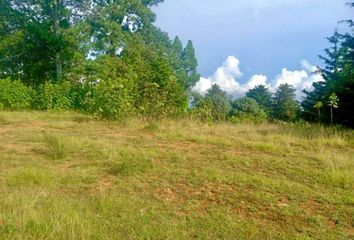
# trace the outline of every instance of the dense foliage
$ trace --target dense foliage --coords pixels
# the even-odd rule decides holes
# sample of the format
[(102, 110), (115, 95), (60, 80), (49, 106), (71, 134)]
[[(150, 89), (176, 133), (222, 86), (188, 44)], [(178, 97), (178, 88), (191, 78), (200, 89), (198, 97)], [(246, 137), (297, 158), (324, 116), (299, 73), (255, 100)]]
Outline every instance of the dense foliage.
[(195, 109), (193, 113), (203, 120), (211, 120), (218, 121), (228, 119), (235, 123), (242, 122), (262, 122), (268, 119), (270, 120), (295, 121), (299, 119), (300, 106), (299, 105), (295, 98), (295, 91), (292, 86), (286, 84), (282, 84), (276, 90), (275, 94), (271, 93), (269, 89), (262, 85), (257, 86), (246, 93), (246, 97), (233, 100), (230, 96), (217, 85), (213, 85), (208, 91), (205, 96), (195, 94), (192, 104)]
[(246, 121), (259, 122), (266, 120), (296, 121), (301, 117), (309, 121), (343, 124), (354, 128), (354, 116), (351, 112), (354, 105), (354, 24), (352, 20), (344, 21), (349, 24), (350, 32), (342, 34), (336, 32), (329, 40), (332, 46), (325, 50), (327, 56), (320, 56), (324, 61), (325, 67), (318, 70), (326, 81), (314, 83), (312, 91), (305, 92), (306, 97), (300, 106), (295, 97), (295, 91), (292, 86), (285, 84), (278, 86), (274, 93), (265, 86), (261, 85), (249, 90), (244, 98), (234, 100), (216, 84), (203, 96), (191, 92), (192, 88), (200, 78), (197, 69), (198, 64), (193, 43), (189, 40), (184, 47), (178, 36), (173, 39), (154, 25), (155, 16), (150, 7), (164, 0), (118, 0), (114, 1), (94, 0), (0, 0), (0, 109), (13, 110), (29, 109), (46, 110), (75, 110), (92, 114), (101, 118), (114, 119), (123, 119), (132, 115), (154, 120), (165, 117), (176, 117), (187, 111), (189, 97), (193, 100), (190, 105), (192, 115), (206, 121), (219, 121), (230, 120), (234, 122)]
[[(318, 82), (313, 85), (313, 90), (305, 92), (306, 93), (306, 97), (302, 104), (304, 111), (303, 115), (305, 119), (314, 121), (320, 118), (321, 122), (328, 123), (332, 122), (354, 127), (354, 115), (352, 112), (354, 104), (354, 25), (352, 20), (348, 20), (350, 31), (347, 33), (341, 34), (336, 31), (332, 37), (328, 38), (331, 45), (331, 47), (325, 50), (326, 56), (319, 56), (325, 62), (325, 67), (319, 70), (325, 80), (324, 82)], [(337, 97), (336, 104), (330, 103), (335, 94)], [(354, 7), (354, 3), (350, 3), (350, 6)], [(321, 102), (323, 106), (319, 107), (319, 102)]]
[(2, 109), (13, 110), (17, 110), (29, 108), (31, 104), (31, 93), (29, 89), (23, 84), (19, 81), (12, 81), (9, 79), (5, 79), (0, 81), (0, 110)]
[(296, 119), (300, 111), (300, 108), (298, 103), (295, 99), (295, 89), (291, 86), (288, 84), (281, 84), (278, 88), (275, 94), (274, 101), (274, 113), (275, 118), (285, 121), (292, 121)]
[[(155, 118), (166, 116), (174, 116), (182, 113), (187, 109), (188, 90), (199, 78), (194, 47), (190, 40), (184, 48), (178, 37), (173, 41), (163, 32), (154, 25), (155, 16), (150, 7), (164, 1), (162, 0), (126, 0), (112, 1), (90, 0), (40, 0), (36, 1), (20, 0), (0, 0), (0, 79), (8, 79), (1, 84), (8, 86), (13, 85), (19, 88), (19, 84), (30, 91), (29, 97), (18, 97), (14, 91), (11, 98), (5, 87), (1, 91), (2, 108), (11, 109), (30, 108), (44, 110), (64, 110), (73, 109), (88, 112), (104, 118), (122, 118), (134, 114)], [(16, 103), (16, 98), (30, 99), (30, 103)]]
[(233, 110), (232, 114), (232, 118), (231, 118), (233, 122), (246, 121), (248, 120), (254, 122), (261, 122), (267, 119), (267, 114), (257, 102), (254, 98), (245, 97), (236, 100), (232, 102)]
[(254, 99), (259, 105), (262, 109), (268, 113), (269, 113), (272, 107), (273, 102), (272, 99), (272, 94), (268, 88), (263, 85), (259, 85), (251, 89), (246, 93), (246, 97), (248, 97)]

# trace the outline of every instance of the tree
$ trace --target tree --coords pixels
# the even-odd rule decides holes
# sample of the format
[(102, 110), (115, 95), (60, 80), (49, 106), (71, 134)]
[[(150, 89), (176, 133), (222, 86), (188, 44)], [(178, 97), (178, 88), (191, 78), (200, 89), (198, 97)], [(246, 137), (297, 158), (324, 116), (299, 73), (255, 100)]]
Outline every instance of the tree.
[(76, 50), (75, 35), (71, 32), (71, 28), (84, 18), (87, 9), (89, 5), (89, 0), (9, 0), (0, 2), (0, 14), (1, 18), (0, 22), (4, 24), (5, 34), (0, 39), (0, 52), (5, 58), (0, 64), (5, 69), (1, 75), (7, 75), (14, 76), (27, 81), (31, 84), (36, 85), (39, 79), (50, 79), (58, 81), (62, 80), (63, 76), (63, 66), (69, 64)]
[[(153, 115), (153, 118), (175, 116), (186, 111), (188, 103), (187, 98), (187, 91), (199, 78), (197, 71), (197, 61), (194, 48), (191, 40), (184, 49), (178, 37), (173, 41), (166, 34), (153, 24), (156, 18), (150, 6), (160, 4), (164, 0), (4, 0), (0, 0), (0, 78), (7, 77), (20, 80), (27, 85), (33, 86), (37, 92), (43, 90), (49, 101), (53, 95), (73, 95), (71, 107), (93, 113), (103, 117), (120, 118), (133, 112), (142, 116)], [(60, 86), (66, 86), (66, 82), (70, 82), (69, 93), (60, 94)]]
[[(317, 113), (313, 107), (318, 101), (325, 102), (329, 96), (334, 90), (336, 83), (339, 78), (338, 72), (342, 67), (341, 55), (340, 50), (340, 42), (342, 37), (336, 30), (332, 37), (327, 38), (331, 46), (325, 50), (326, 56), (318, 56), (324, 61), (325, 65), (323, 68), (318, 68), (317, 73), (321, 74), (325, 81), (323, 82), (318, 82), (313, 84), (313, 91), (304, 91), (306, 96), (302, 104), (304, 111), (304, 117), (310, 120), (315, 120)], [(322, 117), (325, 122), (329, 122), (330, 118), (330, 114), (325, 108)]]
[(321, 101), (317, 101), (313, 107), (316, 109), (317, 109), (318, 113), (318, 121), (320, 124), (321, 120), (321, 108), (323, 107), (323, 103)]
[(277, 89), (275, 94), (274, 101), (274, 111), (273, 113), (275, 118), (285, 121), (294, 121), (297, 117), (300, 109), (298, 103), (295, 99), (295, 90), (291, 85), (287, 84), (281, 84)]
[(164, 2), (164, 0), (142, 0), (142, 1), (145, 6), (149, 6), (158, 5), (160, 3)]
[[(352, 110), (354, 103), (354, 38), (354, 27), (353, 20), (345, 20), (344, 22), (349, 24), (350, 32), (342, 34), (337, 31), (332, 36), (328, 38), (329, 43), (331, 44), (329, 48), (325, 49), (325, 56), (320, 56), (326, 65), (318, 71), (323, 77), (325, 81), (314, 83), (312, 91), (306, 91), (306, 97), (302, 103), (302, 106), (304, 110), (304, 117), (309, 120), (315, 120), (314, 116), (316, 115), (313, 107), (317, 101), (327, 102), (331, 95), (334, 91), (341, 102), (341, 107), (336, 112), (336, 123), (342, 124), (350, 127), (354, 127), (354, 115), (352, 114)], [(324, 108), (321, 113), (322, 121), (329, 123), (329, 122), (333, 122), (333, 108)], [(347, 3), (350, 7), (354, 7), (354, 2)]]
[(183, 49), (183, 45), (179, 37), (177, 36), (176, 36), (173, 41), (172, 44), (172, 50), (176, 57), (176, 58), (180, 60), (182, 57)]
[(235, 118), (237, 119), (244, 120), (249, 120), (255, 122), (259, 122), (263, 121), (267, 118), (267, 114), (265, 112), (253, 98), (245, 97), (244, 98), (236, 99), (236, 100), (232, 102), (232, 107), (233, 107), (231, 115)]
[(188, 42), (182, 53), (181, 60), (183, 69), (187, 77), (185, 81), (187, 81), (181, 84), (184, 85), (186, 89), (188, 89), (193, 86), (199, 81), (200, 77), (200, 76), (197, 71), (198, 62), (195, 54), (195, 50), (192, 41), (188, 41)]
[(251, 89), (246, 93), (246, 97), (248, 97), (254, 99), (258, 104), (266, 113), (270, 113), (271, 112), (272, 104), (272, 94), (269, 90), (268, 88), (263, 85), (259, 85)]
[(333, 93), (329, 96), (328, 103), (329, 108), (330, 106), (331, 120), (332, 125), (333, 123), (333, 108), (338, 108), (339, 100), (336, 94), (337, 93)]
[(200, 116), (202, 118), (205, 120), (212, 120), (216, 121), (225, 120), (232, 108), (230, 99), (226, 92), (221, 89), (218, 85), (214, 84), (208, 91), (205, 96), (206, 97), (200, 97), (198, 98), (198, 102), (196, 104), (197, 112)]

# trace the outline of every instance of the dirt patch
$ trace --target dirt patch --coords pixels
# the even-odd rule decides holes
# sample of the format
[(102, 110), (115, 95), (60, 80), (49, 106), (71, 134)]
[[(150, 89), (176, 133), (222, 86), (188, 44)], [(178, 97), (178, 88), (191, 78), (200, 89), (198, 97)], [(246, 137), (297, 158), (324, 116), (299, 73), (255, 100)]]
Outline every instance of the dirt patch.
[(64, 163), (58, 166), (57, 169), (58, 171), (63, 172), (64, 172), (71, 168), (75, 166), (75, 164), (73, 164), (70, 162), (64, 162)]
[(8, 144), (4, 144), (1, 146), (1, 150), (9, 152), (12, 152), (17, 153), (22, 155), (24, 154), (28, 154), (32, 152), (32, 148), (29, 146), (22, 145), (15, 143), (6, 143)]
[(111, 188), (112, 184), (112, 180), (111, 180), (109, 175), (103, 175), (99, 180), (99, 181), (92, 185), (90, 189), (89, 190), (90, 194), (94, 194), (106, 192), (107, 190)]
[(209, 205), (213, 205), (217, 204), (224, 205), (227, 203), (226, 197), (227, 197), (225, 193), (235, 191), (237, 191), (237, 189), (230, 185), (225, 184), (221, 183), (213, 183), (207, 182), (200, 186), (194, 186), (184, 182), (180, 182), (172, 186), (163, 189), (159, 188), (155, 190), (155, 197), (162, 199), (166, 201), (179, 203), (184, 202), (191, 200), (200, 201), (200, 204), (205, 206)]

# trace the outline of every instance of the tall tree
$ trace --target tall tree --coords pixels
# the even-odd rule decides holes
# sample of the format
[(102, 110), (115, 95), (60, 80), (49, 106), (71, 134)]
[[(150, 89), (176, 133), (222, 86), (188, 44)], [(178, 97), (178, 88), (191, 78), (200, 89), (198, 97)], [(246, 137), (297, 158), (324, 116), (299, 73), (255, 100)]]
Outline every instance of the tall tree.
[[(63, 65), (70, 61), (76, 47), (73, 38), (74, 35), (70, 35), (70, 28), (80, 21), (85, 15), (86, 11), (90, 5), (89, 0), (3, 0), (0, 2), (1, 16), (1, 22), (5, 25), (6, 33), (0, 39), (0, 52), (4, 53), (5, 59), (0, 64), (7, 68), (2, 74), (16, 75), (20, 78), (28, 80), (31, 83), (39, 79), (54, 79), (59, 82), (63, 77)], [(6, 41), (6, 39), (14, 39), (15, 36), (16, 41)], [(9, 52), (8, 49), (15, 49), (15, 52)]]
[(176, 55), (176, 58), (180, 59), (182, 58), (183, 46), (183, 45), (179, 37), (177, 36), (176, 36), (173, 41), (172, 46), (173, 53)]
[(281, 120), (286, 121), (292, 121), (296, 119), (300, 110), (298, 102), (295, 99), (295, 90), (291, 85), (287, 84), (281, 84), (277, 89), (275, 94), (274, 101), (274, 117)]
[(272, 108), (272, 94), (266, 86), (262, 85), (259, 85), (249, 90), (246, 94), (246, 96), (255, 100), (258, 104), (266, 113), (270, 113)]
[[(304, 117), (310, 120), (316, 120), (317, 111), (313, 107), (318, 101), (325, 102), (328, 98), (330, 94), (334, 91), (336, 83), (339, 78), (339, 73), (342, 68), (342, 61), (340, 48), (342, 36), (336, 30), (332, 37), (327, 38), (331, 46), (325, 50), (325, 56), (320, 55), (319, 57), (324, 61), (326, 67), (319, 68), (318, 72), (322, 75), (325, 81), (323, 82), (318, 82), (313, 84), (313, 89), (310, 91), (304, 91), (306, 96), (302, 104), (304, 111)], [(330, 122), (330, 112), (326, 109), (324, 109), (322, 115), (322, 119), (326, 122)]]
[(199, 81), (200, 77), (200, 76), (197, 71), (198, 62), (195, 54), (195, 50), (192, 41), (188, 41), (188, 42), (182, 53), (181, 59), (183, 68), (187, 77), (186, 82), (182, 83), (186, 88), (187, 89), (193, 86)]
[[(313, 91), (305, 92), (307, 96), (302, 103), (303, 108), (306, 119), (314, 120), (315, 113), (312, 107), (317, 101), (327, 102), (328, 99), (333, 92), (336, 93), (341, 101), (341, 107), (336, 112), (336, 123), (343, 124), (354, 128), (354, 117), (352, 113), (352, 108), (354, 104), (354, 51), (353, 53), (354, 45), (354, 25), (352, 20), (347, 20), (343, 22), (349, 22), (350, 32), (343, 34), (341, 34), (336, 31), (332, 37), (328, 38), (331, 45), (329, 48), (325, 49), (326, 56), (319, 56), (325, 62), (325, 67), (319, 70), (325, 80), (324, 82), (318, 82), (313, 85)], [(324, 108), (322, 114), (322, 119), (328, 123), (332, 121), (331, 108)], [(353, 7), (354, 3), (352, 2), (348, 4)]]
[(228, 115), (232, 109), (230, 97), (228, 96), (226, 92), (221, 89), (217, 84), (213, 84), (212, 86), (207, 92), (204, 98), (199, 98), (199, 102), (196, 104), (197, 109), (199, 109), (204, 114), (208, 114), (208, 118), (211, 118), (211, 120), (217, 120), (215, 121), (225, 120)]

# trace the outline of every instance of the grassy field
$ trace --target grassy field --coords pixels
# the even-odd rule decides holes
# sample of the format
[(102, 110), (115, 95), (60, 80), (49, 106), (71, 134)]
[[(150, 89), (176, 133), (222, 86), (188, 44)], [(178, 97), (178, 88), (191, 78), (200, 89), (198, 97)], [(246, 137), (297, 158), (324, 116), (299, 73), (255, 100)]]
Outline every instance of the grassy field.
[(188, 120), (164, 121), (155, 125), (133, 120), (125, 124), (97, 121), (83, 115), (71, 113), (10, 112), (0, 112), (0, 239), (188, 239), (354, 239), (354, 132), (312, 125), (277, 125), (227, 124), (205, 125)]

